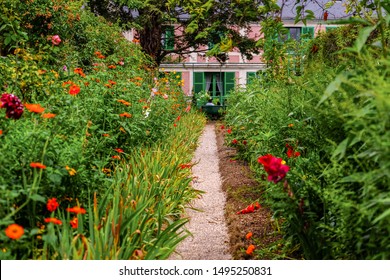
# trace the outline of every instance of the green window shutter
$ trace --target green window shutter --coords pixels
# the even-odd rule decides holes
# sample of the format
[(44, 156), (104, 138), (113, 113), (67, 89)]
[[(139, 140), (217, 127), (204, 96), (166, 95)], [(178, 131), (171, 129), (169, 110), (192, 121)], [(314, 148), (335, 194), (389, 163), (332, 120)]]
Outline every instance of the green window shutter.
[(164, 49), (167, 50), (173, 50), (174, 48), (174, 27), (172, 26), (167, 26), (165, 27), (164, 40)]
[(302, 35), (303, 35), (302, 37), (307, 40), (309, 39), (313, 39), (314, 37), (314, 27), (302, 27)]
[(225, 72), (224, 75), (225, 75), (224, 80), (224, 85), (225, 95), (229, 94), (229, 93), (233, 88), (234, 90), (235, 84), (235, 72)]
[(193, 75), (193, 92), (196, 93), (203, 91), (205, 88), (205, 77), (204, 72), (194, 72)]
[(256, 80), (256, 76), (257, 78), (256, 72), (247, 72), (246, 75), (246, 84), (250, 84), (255, 78)]

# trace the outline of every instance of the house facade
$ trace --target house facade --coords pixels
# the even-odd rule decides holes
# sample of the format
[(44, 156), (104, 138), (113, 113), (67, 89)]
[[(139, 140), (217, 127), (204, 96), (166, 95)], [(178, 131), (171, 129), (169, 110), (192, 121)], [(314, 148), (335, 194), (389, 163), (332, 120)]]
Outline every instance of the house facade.
[[(179, 59), (173, 55), (160, 65), (160, 70), (166, 72), (174, 71), (182, 77), (183, 83), (182, 87), (185, 94), (189, 96), (199, 92), (208, 92), (210, 96), (217, 100), (223, 105), (230, 90), (237, 86), (244, 87), (249, 83), (251, 78), (258, 72), (266, 69), (266, 64), (264, 60), (262, 51), (258, 54), (254, 54), (252, 60), (245, 59), (237, 49), (234, 49), (227, 54), (228, 59), (222, 63), (213, 57), (208, 57), (205, 53), (209, 50), (210, 46), (203, 46), (184, 57)], [(334, 20), (349, 17), (344, 12), (343, 1), (334, 1), (334, 5), (326, 10), (319, 3), (325, 3), (330, 1), (315, 1), (310, 4), (310, 0), (306, 8), (314, 12), (315, 18), (306, 22), (306, 26), (301, 22), (297, 24), (294, 23), (295, 15), (295, 0), (282, 0), (278, 2), (281, 8), (280, 17), (284, 25), (289, 30), (288, 37), (293, 39), (300, 40), (301, 36), (306, 33), (305, 38), (312, 38), (320, 32), (326, 32), (328, 29), (338, 27), (331, 21)], [(242, 29), (240, 32), (247, 33), (249, 37), (257, 40), (262, 37), (261, 27), (259, 23), (252, 23), (247, 30)], [(174, 42), (171, 38), (175, 29), (168, 28), (163, 37), (162, 42), (165, 48), (175, 48)], [(133, 40), (133, 34), (131, 32), (124, 34), (129, 40)]]

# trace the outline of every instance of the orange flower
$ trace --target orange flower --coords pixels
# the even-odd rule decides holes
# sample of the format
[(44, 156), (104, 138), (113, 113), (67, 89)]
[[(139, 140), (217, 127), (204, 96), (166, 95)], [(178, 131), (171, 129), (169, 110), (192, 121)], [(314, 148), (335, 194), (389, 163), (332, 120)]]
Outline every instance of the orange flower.
[(31, 164), (30, 162), (30, 167), (34, 168), (45, 169), (46, 169), (46, 166), (41, 163), (37, 162), (32, 162)]
[(6, 235), (10, 238), (13, 239), (17, 240), (17, 239), (21, 238), (21, 237), (24, 233), (24, 228), (21, 226), (17, 224), (10, 224), (5, 230)]
[(83, 68), (75, 68), (74, 71), (75, 74), (79, 74), (80, 76), (85, 77), (86, 76), (82, 69)]
[(55, 211), (59, 205), (59, 203), (58, 203), (56, 198), (52, 198), (48, 200), (47, 205), (46, 205), (48, 210), (51, 212)]
[(68, 172), (70, 176), (73, 176), (77, 173), (75, 169), (68, 167), (70, 166), (65, 166), (65, 168)]
[(120, 103), (121, 103), (126, 106), (130, 106), (131, 104), (131, 103), (126, 101), (122, 99), (118, 100), (116, 101)]
[(126, 112), (123, 113), (118, 116), (123, 117), (131, 118), (132, 116), (132, 115)]
[(246, 254), (251, 255), (252, 255), (254, 250), (255, 250), (255, 246), (251, 244), (252, 245), (249, 245), (246, 251)]
[(254, 233), (250, 232), (246, 234), (246, 239), (248, 239), (249, 240), (252, 236), (253, 234)]
[(75, 229), (78, 228), (78, 218), (76, 217), (74, 217), (70, 222), (71, 227)]
[(104, 137), (109, 137), (111, 136), (107, 133), (101, 135)]
[(116, 82), (112, 80), (108, 80), (109, 83), (113, 85), (117, 84), (116, 83)]
[(46, 218), (43, 220), (47, 223), (53, 223), (58, 225), (62, 225), (62, 221), (56, 218), (48, 217), (50, 218)]
[(121, 156), (115, 155), (111, 157), (114, 159), (118, 159), (119, 161), (120, 157)]
[(288, 124), (288, 127), (293, 127), (295, 125), (293, 124)]
[(115, 69), (117, 67), (114, 65), (109, 65), (108, 68), (111, 69)]
[(62, 83), (62, 87), (65, 87), (66, 85), (73, 84), (73, 82), (71, 81), (67, 81)]
[(24, 105), (30, 112), (35, 113), (39, 113), (37, 114), (41, 113), (45, 110), (40, 104), (24, 104)]
[(53, 118), (57, 115), (56, 114), (50, 113), (45, 113), (47, 114), (42, 114), (42, 118), (47, 118), (48, 119)]
[(0, 130), (0, 135), (4, 134), (3, 133), (3, 130)]
[(72, 84), (69, 90), (69, 94), (72, 95), (77, 95), (80, 91), (80, 87), (74, 84), (73, 86)]
[(119, 148), (117, 148), (113, 149), (119, 153), (123, 153), (125, 151), (123, 149)]
[(86, 212), (86, 210), (78, 206), (75, 206), (71, 208), (67, 208), (66, 211), (77, 214), (85, 214)]

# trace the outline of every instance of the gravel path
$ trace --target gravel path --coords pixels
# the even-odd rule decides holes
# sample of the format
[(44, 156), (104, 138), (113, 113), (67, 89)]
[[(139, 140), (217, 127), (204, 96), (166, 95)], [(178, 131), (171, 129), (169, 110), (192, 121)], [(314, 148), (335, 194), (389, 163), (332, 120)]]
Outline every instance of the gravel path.
[(225, 195), (221, 188), (222, 183), (219, 168), (217, 150), (215, 127), (214, 123), (208, 123), (205, 128), (200, 138), (200, 143), (195, 152), (193, 162), (197, 163), (192, 167), (192, 171), (195, 178), (194, 182), (194, 188), (205, 192), (200, 198), (195, 201), (192, 206), (202, 211), (195, 211), (191, 209), (187, 209), (187, 214), (191, 221), (187, 225), (187, 229), (194, 235), (187, 238), (176, 248), (176, 252), (170, 256), (170, 260), (228, 260), (232, 258), (229, 252), (229, 239), (224, 216), (225, 200)]

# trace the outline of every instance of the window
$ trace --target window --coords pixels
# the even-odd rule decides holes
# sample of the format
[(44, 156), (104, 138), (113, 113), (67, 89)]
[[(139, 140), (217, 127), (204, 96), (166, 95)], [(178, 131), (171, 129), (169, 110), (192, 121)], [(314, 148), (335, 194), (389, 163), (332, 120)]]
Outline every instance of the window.
[(333, 30), (339, 27), (337, 26), (326, 26), (326, 32), (332, 31)]
[(252, 83), (254, 79), (255, 80), (257, 77), (257, 76), (256, 72), (247, 72), (246, 75), (246, 83), (247, 85)]
[(214, 99), (218, 99), (221, 105), (225, 105), (226, 95), (234, 88), (235, 84), (235, 72), (194, 72), (194, 79), (193, 90), (195, 94), (199, 92), (204, 91), (208, 92), (210, 96)]
[(162, 45), (164, 50), (173, 50), (175, 42), (174, 41), (174, 27), (172, 26), (167, 26), (163, 29), (165, 29), (162, 35)]
[(302, 39), (306, 40), (314, 38), (314, 27), (285, 27), (288, 31), (287, 33), (282, 35), (279, 39), (279, 41), (284, 42), (288, 40), (292, 40), (299, 41)]

